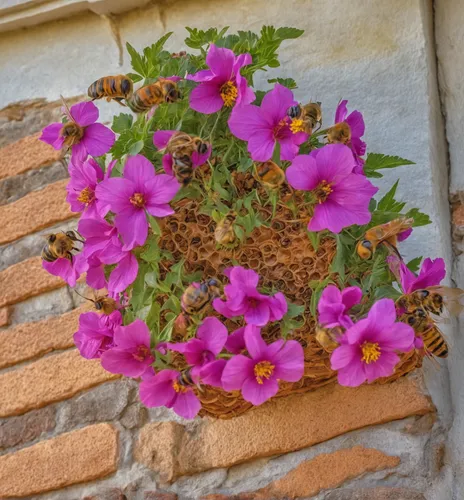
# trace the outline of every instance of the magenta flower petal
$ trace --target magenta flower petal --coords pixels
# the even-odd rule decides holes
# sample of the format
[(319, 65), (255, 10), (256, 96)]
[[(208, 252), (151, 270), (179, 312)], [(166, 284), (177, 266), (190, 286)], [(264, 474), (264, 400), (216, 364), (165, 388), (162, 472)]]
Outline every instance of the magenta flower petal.
[[(446, 275), (446, 269), (444, 260), (441, 257), (434, 260), (427, 258), (422, 264), (419, 276), (416, 278), (412, 272), (412, 276), (408, 273), (411, 273), (405, 264), (402, 263), (400, 270), (402, 275), (403, 289), (406, 293), (411, 293), (414, 291), (432, 286), (439, 285)], [(411, 279), (413, 275), (415, 279)]]
[(142, 345), (150, 346), (150, 332), (147, 325), (141, 319), (137, 319), (129, 325), (119, 327), (115, 329), (114, 338), (117, 348), (130, 348)]
[(137, 191), (142, 191), (146, 182), (151, 181), (155, 175), (155, 170), (153, 164), (148, 159), (141, 155), (136, 155), (128, 157), (124, 166), (124, 179), (130, 180), (134, 185), (134, 189)]
[(201, 368), (200, 373), (200, 377), (203, 383), (216, 387), (222, 387), (222, 383), (221, 380), (223, 371), (227, 363), (226, 359), (218, 359), (207, 364)]
[(400, 242), (404, 241), (410, 236), (413, 231), (413, 229), (412, 227), (402, 232), (397, 235), (397, 241)]
[(228, 121), (229, 128), (233, 135), (245, 141), (247, 141), (253, 134), (267, 130), (268, 136), (272, 138), (271, 124), (268, 121), (262, 114), (261, 109), (254, 105), (247, 105), (234, 108)]
[(251, 403), (255, 406), (260, 405), (269, 399), (277, 394), (279, 388), (277, 380), (273, 378), (266, 380), (265, 379), (261, 385), (256, 380), (252, 378), (248, 378), (244, 383), (242, 387), (242, 395), (245, 400)]
[(359, 355), (359, 347), (357, 346), (346, 344), (342, 344), (335, 349), (331, 355), (330, 360), (332, 370), (339, 370), (344, 368), (352, 363)]
[(248, 150), (253, 160), (263, 162), (268, 160), (272, 157), (275, 146), (275, 141), (270, 130), (264, 129), (255, 132), (248, 140)]
[(397, 322), (385, 329), (381, 332), (377, 334), (376, 338), (384, 350), (398, 350), (404, 352), (410, 351), (413, 347), (414, 341), (415, 340), (414, 331), (406, 323)]
[(81, 143), (84, 145), (90, 155), (95, 156), (100, 156), (106, 154), (112, 147), (115, 141), (115, 135), (113, 131), (101, 123), (95, 123), (86, 127)]
[(291, 340), (286, 342), (283, 346), (275, 355), (273, 359), (276, 365), (274, 374), (277, 379), (281, 379), (290, 382), (296, 382), (301, 379), (304, 373), (304, 354), (303, 349), (300, 343), (293, 340)]
[(346, 117), (348, 112), (347, 109), (347, 105), (348, 101), (346, 100), (341, 100), (336, 109), (335, 118), (335, 123), (339, 123), (345, 120)]
[(360, 385), (366, 381), (367, 377), (362, 362), (357, 358), (349, 365), (349, 369), (345, 367), (345, 368), (339, 370), (337, 376), (339, 384), (343, 386), (352, 387), (356, 387)]
[(61, 130), (64, 124), (60, 123), (53, 123), (49, 125), (42, 130), (42, 134), (40, 140), (54, 147), (57, 151), (63, 147), (64, 139), (61, 135)]
[(192, 163), (194, 168), (195, 168), (204, 164), (205, 164), (210, 157), (211, 155), (212, 149), (211, 145), (209, 145), (206, 152), (202, 154), (201, 154), (196, 151), (193, 152), (192, 157)]
[(283, 293), (279, 292), (272, 297), (269, 297), (268, 302), (269, 300), (270, 314), (270, 322), (276, 321), (280, 321), (284, 317), (288, 310), (288, 306), (287, 302)]
[(341, 144), (329, 144), (318, 150), (317, 159), (316, 163), (320, 179), (324, 178), (336, 183), (341, 179), (352, 173), (355, 163), (352, 153), (349, 148)]
[(238, 329), (228, 336), (227, 340), (225, 344), (225, 348), (230, 352), (234, 354), (240, 354), (242, 350), (246, 349), (244, 337), (245, 327), (243, 327)]
[(256, 306), (250, 306), (244, 314), (245, 320), (248, 324), (251, 324), (259, 326), (264, 326), (269, 322), (270, 318), (270, 309), (269, 304), (265, 301), (259, 301)]
[(172, 176), (174, 175), (173, 168), (173, 160), (172, 155), (168, 154), (164, 154), (162, 158), (162, 164), (163, 168), (166, 173), (167, 174)]
[(354, 306), (360, 303), (362, 299), (362, 291), (359, 287), (353, 286), (352, 287), (348, 287), (344, 289), (341, 293), (341, 297), (343, 305), (348, 309), (350, 309)]
[(183, 393), (178, 393), (175, 401), (172, 407), (176, 414), (186, 419), (193, 419), (197, 415), (201, 408), (201, 404), (198, 398), (191, 389)]
[(87, 101), (85, 102), (81, 102), (74, 105), (70, 107), (70, 113), (73, 119), (76, 123), (82, 127), (86, 127), (94, 123), (98, 120), (99, 115), (99, 111), (96, 105), (93, 102)]
[(122, 178), (111, 178), (105, 180), (97, 185), (95, 191), (98, 201), (109, 205), (111, 211), (117, 213), (131, 208), (130, 199), (135, 190), (133, 183)]
[(278, 122), (287, 116), (288, 108), (298, 103), (294, 99), (293, 94), (291, 90), (276, 82), (274, 89), (266, 94), (262, 100), (261, 109), (272, 123)]
[(162, 149), (166, 148), (167, 145), (172, 136), (173, 135), (178, 132), (175, 130), (159, 130), (154, 133), (153, 138), (153, 142), (156, 148), (161, 150)]
[(368, 382), (370, 383), (381, 377), (388, 377), (393, 375), (395, 366), (397, 365), (400, 360), (399, 356), (393, 352), (384, 352), (377, 362), (369, 364), (364, 364), (364, 369), (366, 376)]
[(174, 370), (162, 370), (154, 376), (151, 376), (141, 382), (139, 388), (140, 398), (143, 404), (148, 407), (157, 407), (166, 406), (175, 399), (176, 393), (173, 387), (173, 381), (178, 377), (178, 373)]
[(236, 266), (230, 269), (230, 275), (229, 279), (233, 282), (241, 283), (242, 286), (246, 289), (253, 289), (257, 287), (259, 282), (259, 275), (255, 271), (250, 269), (246, 269), (241, 266)]
[(148, 233), (148, 224), (145, 212), (141, 210), (132, 210), (129, 216), (125, 214), (116, 215), (114, 222), (124, 241), (123, 250), (130, 250), (137, 246), (141, 246), (145, 243)]
[(248, 325), (245, 329), (244, 336), (245, 344), (248, 351), (252, 358), (260, 358), (266, 355), (267, 349), (267, 345), (262, 338), (260, 328), (254, 325)]
[(190, 107), (196, 111), (206, 114), (211, 114), (220, 110), (223, 106), (224, 102), (220, 94), (220, 86), (213, 82), (204, 82), (206, 83), (201, 83), (194, 89), (192, 91), (190, 95)]
[(103, 353), (101, 357), (101, 363), (103, 368), (111, 373), (120, 374), (129, 377), (135, 378), (141, 376), (147, 368), (147, 365), (141, 363), (134, 358), (132, 353), (117, 348), (113, 348)]
[(119, 262), (115, 269), (110, 274), (108, 285), (108, 290), (111, 292), (123, 292), (131, 284), (135, 281), (138, 273), (138, 262), (135, 256), (130, 252), (126, 252), (126, 254)]
[(227, 363), (222, 374), (221, 380), (223, 389), (227, 391), (240, 390), (246, 379), (254, 376), (253, 371), (255, 363), (251, 359), (239, 354), (230, 359)]
[(180, 183), (176, 179), (169, 175), (165, 174), (158, 174), (150, 180), (145, 183), (146, 190), (148, 191), (147, 201), (146, 205), (147, 211), (156, 210), (157, 206), (169, 203), (175, 196), (181, 187)]
[(214, 74), (219, 78), (226, 81), (232, 77), (234, 66), (235, 60), (235, 56), (233, 51), (229, 49), (225, 48), (218, 48), (215, 44), (211, 44), (206, 57), (206, 63)]
[[(368, 318), (371, 331), (380, 332), (394, 324), (396, 320), (396, 310), (394, 301), (390, 299), (383, 299), (376, 302), (371, 308), (368, 314)], [(354, 333), (350, 333), (354, 329), (352, 329), (347, 333), (347, 337), (350, 343), (354, 343), (360, 341)]]
[(286, 176), (289, 183), (292, 187), (299, 190), (310, 191), (314, 189), (320, 181), (316, 164), (316, 160), (308, 155), (300, 155), (295, 157), (290, 167), (286, 171)]
[(350, 127), (351, 132), (352, 136), (358, 138), (364, 135), (365, 130), (365, 126), (362, 114), (358, 111), (353, 111), (345, 120)]
[(215, 355), (219, 354), (222, 350), (227, 340), (228, 332), (224, 324), (215, 317), (208, 317), (204, 319), (197, 332), (197, 337), (204, 342), (207, 349)]

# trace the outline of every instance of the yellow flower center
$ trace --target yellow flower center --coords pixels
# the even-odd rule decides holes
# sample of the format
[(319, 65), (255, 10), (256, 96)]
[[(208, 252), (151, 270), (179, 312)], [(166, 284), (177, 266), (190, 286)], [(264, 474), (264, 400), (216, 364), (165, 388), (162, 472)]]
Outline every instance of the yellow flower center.
[(378, 343), (364, 342), (361, 347), (363, 355), (362, 359), (367, 365), (378, 360), (381, 354), (381, 350)]
[(138, 208), (143, 208), (145, 204), (145, 200), (143, 194), (139, 193), (135, 193), (131, 196), (130, 200), (131, 204)]
[(85, 187), (80, 193), (77, 199), (78, 201), (82, 203), (87, 204), (91, 203), (94, 199), (94, 194), (93, 190), (89, 187)]
[(305, 129), (303, 120), (299, 119), (293, 119), (290, 124), (290, 129), (294, 134), (299, 132), (303, 132)]
[(322, 180), (319, 185), (318, 185), (314, 191), (314, 194), (319, 204), (321, 204), (326, 201), (328, 197), (333, 191), (332, 185), (325, 180)]
[(188, 389), (180, 384), (179, 384), (178, 380), (175, 380), (172, 385), (172, 386), (176, 393), (183, 393), (187, 392)]
[(272, 365), (269, 361), (261, 361), (254, 366), (254, 374), (258, 383), (259, 384), (263, 384), (263, 378), (268, 379), (270, 378), (274, 371), (275, 367), (276, 366)]
[(236, 100), (238, 96), (238, 91), (236, 86), (233, 82), (229, 80), (221, 86), (220, 90), (220, 94), (223, 100), (226, 107), (232, 107)]

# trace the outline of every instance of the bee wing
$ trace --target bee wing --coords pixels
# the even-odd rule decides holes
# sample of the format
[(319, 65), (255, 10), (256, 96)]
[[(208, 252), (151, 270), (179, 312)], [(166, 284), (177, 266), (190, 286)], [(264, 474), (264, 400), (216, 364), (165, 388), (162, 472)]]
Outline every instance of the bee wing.
[(371, 238), (377, 241), (382, 241), (397, 235), (402, 232), (410, 228), (414, 222), (414, 219), (410, 218), (406, 218), (402, 217), (404, 218), (399, 218), (382, 225), (376, 226), (370, 229), (366, 233), (366, 240)]
[(437, 293), (443, 296), (445, 304), (446, 309), (454, 316), (459, 316), (464, 310), (464, 290), (459, 288), (455, 288), (443, 286), (434, 286), (426, 288)]

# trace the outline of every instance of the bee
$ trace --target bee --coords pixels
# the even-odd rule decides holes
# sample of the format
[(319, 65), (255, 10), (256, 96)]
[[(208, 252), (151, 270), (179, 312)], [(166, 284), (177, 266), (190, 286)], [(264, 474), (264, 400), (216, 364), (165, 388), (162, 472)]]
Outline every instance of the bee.
[(399, 308), (408, 312), (414, 311), (418, 308), (422, 308), (429, 313), (439, 316), (442, 315), (445, 309), (453, 315), (457, 316), (463, 311), (464, 307), (461, 301), (461, 297), (464, 297), (464, 290), (457, 288), (453, 288), (442, 286), (433, 286), (415, 291), (410, 294), (403, 295), (398, 299), (396, 303)]
[(74, 145), (80, 142), (84, 135), (84, 128), (79, 125), (75, 122), (65, 101), (63, 97), (64, 96), (60, 96), (64, 107), (65, 113), (68, 119), (63, 125), (60, 131), (60, 135), (62, 136), (64, 140), (63, 145), (69, 149)]
[(368, 259), (373, 255), (380, 244), (384, 244), (388, 249), (392, 251), (401, 259), (397, 249), (397, 238), (399, 234), (411, 228), (415, 219), (402, 217), (387, 223), (373, 227), (366, 232), (363, 239), (357, 243), (356, 250), (359, 256), (363, 259)]
[(186, 368), (180, 372), (178, 377), (176, 381), (178, 390), (178, 392), (185, 392), (185, 389), (195, 387), (201, 391), (200, 382), (198, 375), (193, 374), (191, 368)]
[(49, 262), (54, 262), (60, 258), (68, 258), (72, 263), (73, 257), (72, 250), (78, 251), (78, 248), (74, 247), (75, 241), (83, 243), (83, 240), (80, 239), (75, 231), (68, 231), (66, 232), (50, 234), (47, 238), (47, 243), (43, 248), (41, 256), (44, 261)]
[(119, 309), (118, 304), (116, 300), (112, 298), (107, 296), (95, 297), (95, 300), (85, 297), (75, 290), (74, 290), (78, 295), (94, 304), (96, 310), (106, 315), (110, 315), (113, 312)]
[(236, 219), (236, 212), (230, 212), (223, 220), (218, 223), (215, 229), (214, 233), (216, 242), (222, 245), (230, 245), (234, 243), (236, 239), (236, 237), (233, 225)]
[(318, 326), (316, 329), (316, 337), (315, 335), (317, 341), (326, 352), (331, 353), (337, 348), (339, 344), (336, 340), (337, 337), (342, 334), (341, 329), (335, 328), (329, 329)]
[(313, 103), (311, 102), (302, 106), (300, 105), (292, 106), (288, 109), (287, 114), (292, 120), (290, 127), (291, 129), (295, 128), (295, 131), (300, 131), (302, 126), (302, 130), (311, 136), (313, 130), (317, 125), (321, 126), (322, 122), (322, 113), (320, 103)]
[(139, 113), (147, 111), (156, 105), (164, 103), (172, 103), (181, 99), (181, 95), (178, 89), (177, 83), (171, 80), (163, 78), (159, 78), (156, 82), (142, 87), (135, 91), (127, 102), (132, 111)]
[(285, 174), (283, 170), (275, 163), (270, 160), (262, 163), (255, 163), (255, 178), (263, 185), (269, 189), (276, 190), (284, 183), (285, 179)]
[(170, 139), (166, 147), (166, 152), (172, 156), (172, 167), (175, 175), (178, 181), (185, 185), (189, 184), (193, 177), (193, 170), (194, 172), (192, 156), (195, 154), (202, 155), (208, 151), (209, 145), (200, 138), (192, 136), (183, 132), (176, 132)]
[(421, 307), (418, 307), (410, 311), (404, 313), (400, 316), (399, 320), (408, 324), (409, 324), (422, 339), (424, 343), (425, 350), (428, 355), (433, 355), (440, 358), (447, 358), (449, 351), (449, 347), (442, 332), (430, 318), (425, 309)]
[(345, 122), (341, 122), (334, 125), (328, 129), (327, 135), (327, 139), (330, 144), (338, 143), (346, 145), (350, 143), (351, 139), (351, 130), (349, 125)]
[(197, 283), (192, 283), (184, 292), (181, 299), (181, 306), (185, 313), (189, 315), (194, 315), (202, 313), (207, 307), (209, 305), (213, 298), (219, 297), (221, 294), (219, 286), (219, 282), (215, 279), (210, 279), (210, 280)]
[(100, 78), (91, 84), (88, 89), (88, 95), (92, 100), (92, 101), (106, 97), (107, 101), (109, 102), (113, 99), (123, 106), (122, 100), (130, 98), (133, 92), (133, 81), (124, 75), (118, 75), (116, 76), (109, 76)]

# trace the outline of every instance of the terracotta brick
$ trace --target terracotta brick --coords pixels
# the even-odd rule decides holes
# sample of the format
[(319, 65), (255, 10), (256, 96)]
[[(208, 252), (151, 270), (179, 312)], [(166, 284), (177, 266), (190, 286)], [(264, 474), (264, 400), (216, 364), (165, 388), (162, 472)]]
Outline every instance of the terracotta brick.
[(68, 180), (66, 179), (49, 185), (41, 190), (35, 191), (12, 203), (0, 207), (0, 219), (2, 222), (2, 231), (0, 235), (0, 244), (8, 243), (28, 234), (38, 231), (46, 227), (77, 216), (78, 214), (72, 213), (66, 200), (66, 187)]
[(51, 146), (39, 140), (41, 133), (26, 137), (16, 142), (3, 147), (0, 151), (0, 179), (11, 176), (17, 175), (32, 169), (36, 169), (48, 164), (50, 164), (62, 158), (62, 151), (57, 151)]
[(60, 316), (36, 322), (27, 323), (23, 323), (8, 329), (0, 331), (0, 369), (30, 359), (34, 358), (55, 350), (62, 350), (74, 346), (73, 335), (77, 330), (78, 326), (78, 319), (81, 313), (87, 310), (87, 307), (82, 307)]
[(282, 499), (292, 499), (300, 497), (310, 497), (325, 489), (335, 488), (347, 481), (367, 472), (371, 472), (396, 467), (400, 462), (399, 457), (389, 456), (377, 450), (358, 446), (351, 449), (344, 449), (328, 454), (322, 454), (311, 460), (302, 463), (295, 469), (282, 478), (272, 483), (267, 487), (256, 492), (255, 496), (256, 500), (263, 500), (271, 498)]
[(3, 420), (0, 424), (0, 449), (4, 449), (26, 443), (35, 439), (45, 432), (52, 431), (55, 427), (55, 408), (51, 406), (45, 408), (29, 412), (24, 415), (13, 417)]
[(69, 398), (81, 391), (119, 377), (104, 370), (101, 366), (99, 360), (87, 360), (81, 357), (78, 350), (74, 349), (63, 353), (46, 357), (35, 362), (0, 375), (0, 417), (22, 414), (32, 409), (39, 408), (51, 403)]
[(3, 327), (9, 325), (10, 321), (11, 312), (11, 308), (7, 307), (2, 307), (0, 310), (0, 327)]
[(7, 305), (16, 303), (48, 291), (65, 286), (67, 284), (61, 278), (51, 275), (42, 268), (42, 262), (41, 257), (37, 256), (9, 267), (0, 272), (0, 307)]
[(411, 376), (391, 384), (366, 386), (353, 389), (332, 385), (310, 393), (293, 395), (270, 402), (237, 418), (229, 420), (203, 420), (192, 435), (180, 424), (171, 422), (151, 423), (142, 428), (135, 450), (136, 460), (158, 472), (164, 480), (170, 481), (179, 476), (193, 474), (216, 467), (226, 467), (252, 459), (295, 451), (327, 440), (353, 430), (404, 418), (413, 415), (423, 415), (435, 410), (428, 397), (423, 394), (417, 377)]
[(99, 424), (65, 434), (50, 440), (46, 440), (17, 452), (0, 457), (0, 498), (6, 498), (27, 496), (61, 488), (78, 483), (86, 482), (107, 476), (117, 470), (118, 454), (118, 431), (110, 424)]

